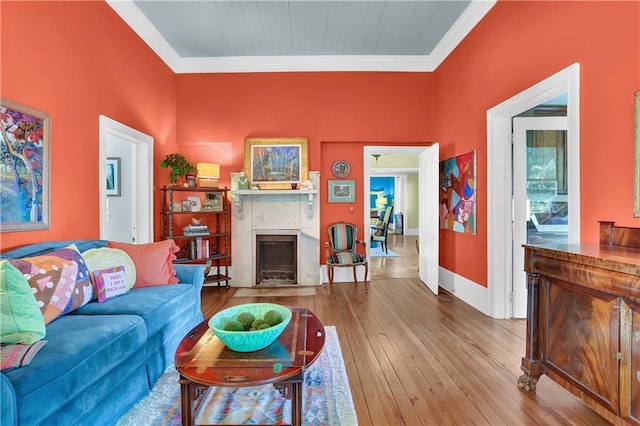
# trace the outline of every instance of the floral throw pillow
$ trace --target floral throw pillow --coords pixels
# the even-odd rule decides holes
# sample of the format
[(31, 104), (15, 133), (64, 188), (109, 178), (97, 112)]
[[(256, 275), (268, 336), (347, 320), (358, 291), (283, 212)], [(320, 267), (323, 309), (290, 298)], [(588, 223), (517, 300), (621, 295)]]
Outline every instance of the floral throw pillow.
[(57, 250), (43, 255), (9, 260), (9, 262), (21, 272), (27, 280), (33, 292), (46, 324), (63, 315), (89, 302), (93, 296), (93, 288), (88, 269), (81, 254), (74, 247), (70, 247)]

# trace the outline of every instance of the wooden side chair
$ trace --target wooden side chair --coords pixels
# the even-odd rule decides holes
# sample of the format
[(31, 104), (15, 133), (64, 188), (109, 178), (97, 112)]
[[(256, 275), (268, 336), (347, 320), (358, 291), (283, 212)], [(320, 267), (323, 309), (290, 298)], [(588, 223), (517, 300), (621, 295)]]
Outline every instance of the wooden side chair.
[[(328, 229), (329, 239), (327, 243), (325, 243), (327, 260), (327, 269), (330, 285), (333, 285), (334, 273), (334, 267), (352, 267), (354, 280), (357, 285), (357, 279), (356, 270), (357, 266), (363, 265), (365, 269), (364, 281), (365, 289), (367, 289), (368, 261), (366, 254), (366, 242), (357, 239), (357, 227), (352, 224), (344, 222), (340, 222), (329, 225)], [(362, 248), (358, 252), (358, 247)]]
[(378, 220), (378, 222), (374, 224), (372, 222), (371, 231), (371, 242), (380, 242), (383, 250), (388, 254), (387, 238), (388, 228), (393, 209), (394, 207), (390, 206), (386, 208), (383, 218)]

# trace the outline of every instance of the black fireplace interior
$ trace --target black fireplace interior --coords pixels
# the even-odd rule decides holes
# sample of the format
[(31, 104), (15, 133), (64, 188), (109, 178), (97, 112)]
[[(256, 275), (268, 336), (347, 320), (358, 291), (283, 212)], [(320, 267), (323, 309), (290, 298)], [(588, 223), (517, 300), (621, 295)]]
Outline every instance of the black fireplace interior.
[(297, 285), (297, 235), (256, 235), (256, 286), (269, 287), (274, 286)]

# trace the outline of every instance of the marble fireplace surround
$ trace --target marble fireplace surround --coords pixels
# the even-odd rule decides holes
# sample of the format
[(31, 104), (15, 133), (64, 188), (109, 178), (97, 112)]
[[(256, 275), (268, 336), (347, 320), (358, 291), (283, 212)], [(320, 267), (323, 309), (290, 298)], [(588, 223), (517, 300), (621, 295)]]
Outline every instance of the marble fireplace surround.
[(314, 286), (321, 285), (321, 269), (319, 261), (320, 250), (319, 225), (319, 204), (317, 190), (236, 190), (231, 192), (235, 208), (232, 220), (232, 266), (231, 277), (233, 287), (254, 287), (256, 272), (256, 235), (297, 235), (297, 270), (298, 286)]

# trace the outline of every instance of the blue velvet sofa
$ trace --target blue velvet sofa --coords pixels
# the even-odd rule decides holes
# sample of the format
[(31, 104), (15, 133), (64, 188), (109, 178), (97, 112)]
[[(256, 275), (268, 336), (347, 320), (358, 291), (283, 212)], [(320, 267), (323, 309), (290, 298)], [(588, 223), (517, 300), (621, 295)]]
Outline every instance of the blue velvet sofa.
[[(46, 344), (27, 366), (5, 370), (0, 375), (0, 422), (1, 426), (20, 425), (112, 425), (144, 396), (149, 393), (156, 381), (173, 361), (177, 345), (187, 332), (203, 320), (200, 294), (204, 279), (204, 267), (200, 265), (174, 265), (179, 284), (132, 289), (125, 294), (101, 303), (92, 302), (54, 320), (46, 326)], [(82, 240), (32, 244), (0, 255), (5, 260), (41, 254), (75, 244), (82, 253), (90, 248), (106, 247), (107, 240)]]

